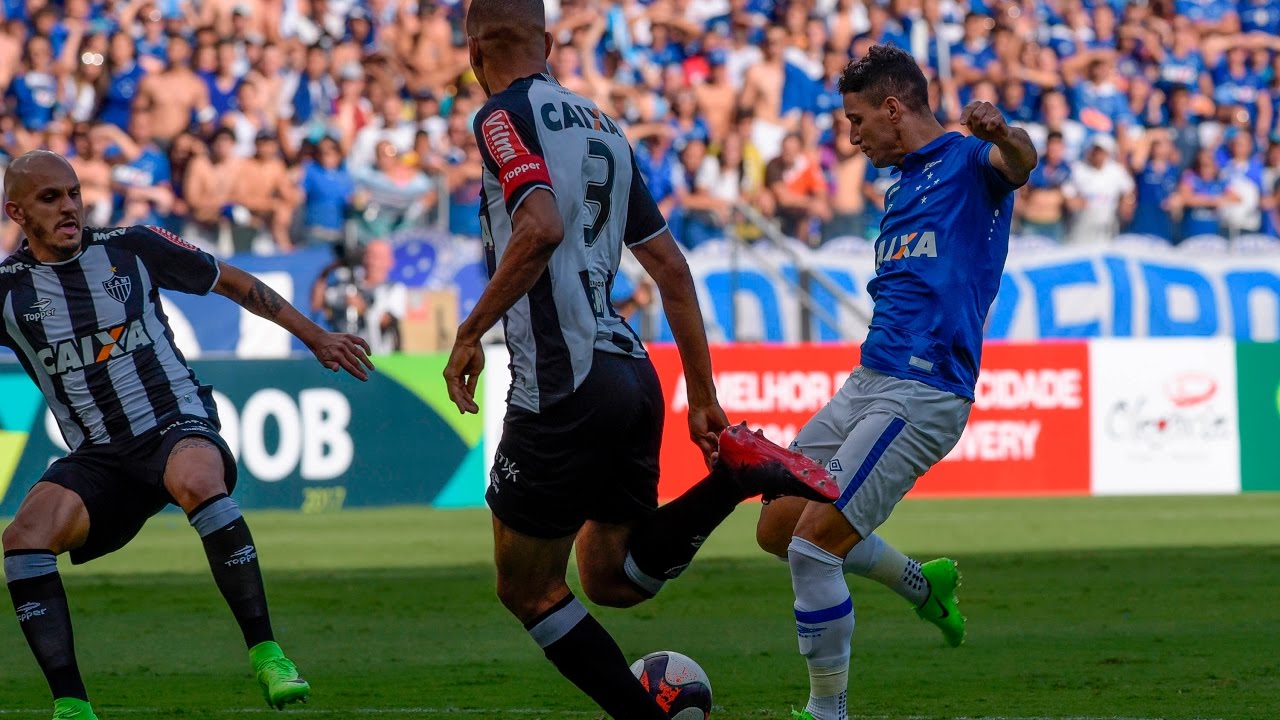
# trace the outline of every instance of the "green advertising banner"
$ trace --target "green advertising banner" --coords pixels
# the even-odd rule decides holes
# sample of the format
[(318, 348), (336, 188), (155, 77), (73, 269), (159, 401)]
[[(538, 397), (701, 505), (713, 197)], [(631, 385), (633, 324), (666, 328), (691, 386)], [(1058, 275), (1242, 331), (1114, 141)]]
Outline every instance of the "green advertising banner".
[(1280, 491), (1280, 343), (1237, 343), (1239, 408), (1240, 418), (1242, 491)]
[[(351, 506), (426, 504), (442, 507), (482, 506), (484, 489), (482, 421), (478, 415), (461, 416), (448, 399), (442, 376), (446, 355), (375, 357), (378, 369), (367, 383), (327, 371), (312, 360), (208, 360), (190, 362), (202, 384), (213, 385), (224, 436), (238, 460), (239, 480), (234, 496), (244, 508), (295, 508), (307, 512), (329, 511)], [(28, 488), (66, 448), (38, 390), (17, 364), (2, 364), (0, 372), (0, 516), (13, 515)]]

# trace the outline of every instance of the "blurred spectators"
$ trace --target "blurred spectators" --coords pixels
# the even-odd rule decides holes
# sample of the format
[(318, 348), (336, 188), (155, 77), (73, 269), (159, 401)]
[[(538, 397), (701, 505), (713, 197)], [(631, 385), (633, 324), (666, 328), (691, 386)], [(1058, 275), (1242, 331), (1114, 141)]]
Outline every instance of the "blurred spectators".
[[(941, 122), (954, 129), (964, 103), (987, 99), (1028, 130), (1046, 160), (1017, 199), (1018, 231), (1064, 242), (1105, 243), (1121, 229), (1174, 241), (1208, 231), (1233, 236), (1277, 232), (1277, 184), (1280, 173), (1280, 4), (1272, 0), (1110, 2), (1043, 0), (561, 0), (547, 3), (549, 28), (557, 42), (548, 64), (564, 85), (591, 98), (620, 121), (636, 147), (637, 164), (680, 241), (690, 247), (729, 233), (751, 240), (763, 234), (737, 210), (747, 205), (771, 217), (784, 232), (815, 245), (835, 237), (878, 235), (885, 193), (897, 179), (893, 168), (875, 169), (852, 147), (834, 79), (845, 64), (876, 42), (894, 43), (912, 52), (930, 80), (930, 100)], [(61, 0), (12, 1), (0, 26), (0, 84), (8, 111), (0, 115), (0, 163), (38, 146), (69, 154), (81, 174), (92, 223), (152, 222), (185, 232), (217, 251), (286, 252), (307, 243), (362, 243), (432, 223), (457, 235), (477, 236), (481, 161), (469, 124), (484, 98), (468, 68), (463, 3), (455, 0)], [(0, 234), (0, 252), (12, 249), (18, 230), (8, 223)]]

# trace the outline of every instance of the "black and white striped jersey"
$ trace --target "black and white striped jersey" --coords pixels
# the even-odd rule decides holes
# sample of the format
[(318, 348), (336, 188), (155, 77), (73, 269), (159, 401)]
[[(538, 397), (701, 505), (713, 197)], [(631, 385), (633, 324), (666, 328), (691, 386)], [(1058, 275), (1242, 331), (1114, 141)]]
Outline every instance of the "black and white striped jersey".
[(130, 440), (181, 414), (217, 421), (211, 387), (200, 385), (176, 346), (158, 295), (161, 288), (194, 294), (208, 294), (217, 283), (220, 268), (216, 259), (161, 228), (139, 226), (120, 228), (84, 228), (81, 251), (69, 261), (40, 264), (25, 245), (0, 264), (0, 343), (14, 350), (23, 367), (40, 388), (72, 451), (85, 443), (106, 444)]
[(538, 412), (572, 393), (589, 373), (595, 351), (647, 358), (638, 336), (616, 312), (609, 301), (623, 246), (633, 247), (654, 238), (667, 228), (665, 221), (637, 169), (632, 149), (621, 128), (591, 101), (564, 88), (549, 75), (541, 74), (523, 78), (489, 99), (476, 116), (473, 128), (484, 159), (481, 220), (491, 277), (511, 240), (513, 219), (522, 202), (538, 187), (552, 191), (563, 220), (564, 238), (534, 288), (505, 315), (504, 324), (512, 361), (511, 405)]

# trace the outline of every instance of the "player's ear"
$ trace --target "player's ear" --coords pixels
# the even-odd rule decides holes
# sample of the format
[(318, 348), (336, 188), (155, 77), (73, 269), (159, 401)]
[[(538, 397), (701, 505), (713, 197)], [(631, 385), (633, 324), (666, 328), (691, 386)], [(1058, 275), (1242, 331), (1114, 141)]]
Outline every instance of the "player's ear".
[(884, 107), (890, 122), (896, 124), (902, 119), (902, 112), (903, 108), (901, 103), (896, 97), (890, 96), (885, 99), (884, 103)]
[(544, 51), (544, 58), (549, 58), (553, 46), (554, 40), (553, 35), (549, 32), (544, 32), (544, 42), (545, 46)]
[(7, 217), (17, 225), (22, 225), (25, 220), (25, 213), (15, 202), (9, 201), (4, 203), (4, 210)]

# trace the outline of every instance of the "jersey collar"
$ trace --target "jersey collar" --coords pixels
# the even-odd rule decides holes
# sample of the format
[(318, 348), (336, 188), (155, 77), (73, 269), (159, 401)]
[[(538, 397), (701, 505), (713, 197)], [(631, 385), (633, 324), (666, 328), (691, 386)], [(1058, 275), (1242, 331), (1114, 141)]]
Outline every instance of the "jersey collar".
[(24, 238), (14, 255), (19, 257), (24, 261), (39, 266), (46, 266), (53, 267), (67, 265), (77, 261), (83, 253), (86, 245), (84, 241), (86, 231), (82, 227), (82, 241), (81, 246), (77, 253), (67, 260), (55, 262), (42, 262), (35, 258), (30, 249), (29, 241)]
[(898, 166), (901, 171), (906, 171), (922, 165), (952, 143), (964, 137), (961, 133), (953, 131), (945, 133), (929, 143), (917, 150), (906, 154)]

